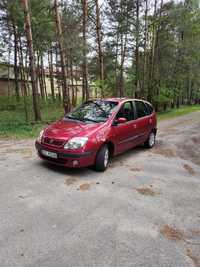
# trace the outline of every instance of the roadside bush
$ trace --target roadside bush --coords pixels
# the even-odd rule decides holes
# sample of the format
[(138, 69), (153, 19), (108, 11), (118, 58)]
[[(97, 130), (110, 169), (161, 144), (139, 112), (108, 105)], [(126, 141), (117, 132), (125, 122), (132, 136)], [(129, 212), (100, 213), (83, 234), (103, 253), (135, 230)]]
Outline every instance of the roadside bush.
[(155, 106), (157, 111), (162, 110), (166, 110), (167, 107), (170, 102), (171, 99), (168, 97), (162, 94), (158, 94), (160, 95), (154, 97), (153, 100), (154, 106)]

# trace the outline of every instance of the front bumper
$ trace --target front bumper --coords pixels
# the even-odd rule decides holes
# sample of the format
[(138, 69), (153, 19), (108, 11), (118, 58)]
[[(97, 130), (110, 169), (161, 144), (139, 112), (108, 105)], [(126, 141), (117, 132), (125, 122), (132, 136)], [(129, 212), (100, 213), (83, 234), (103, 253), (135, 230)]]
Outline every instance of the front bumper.
[[(36, 140), (35, 145), (36, 149), (38, 154), (40, 158), (45, 160), (49, 162), (54, 164), (63, 166), (71, 168), (80, 168), (89, 166), (94, 165), (95, 161), (95, 157), (96, 153), (93, 151), (88, 151), (80, 153), (69, 153), (65, 151), (62, 149), (54, 148), (44, 144), (42, 144), (37, 141)], [(44, 150), (58, 154), (57, 155), (57, 159), (46, 156), (44, 156), (41, 152), (41, 150)]]

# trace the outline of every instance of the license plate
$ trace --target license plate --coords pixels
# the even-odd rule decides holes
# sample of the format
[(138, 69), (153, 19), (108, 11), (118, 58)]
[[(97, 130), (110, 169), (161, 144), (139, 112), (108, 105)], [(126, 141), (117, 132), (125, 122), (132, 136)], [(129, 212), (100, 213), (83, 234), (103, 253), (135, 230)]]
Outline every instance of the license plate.
[(52, 158), (57, 159), (57, 154), (56, 153), (44, 150), (41, 150), (41, 153), (45, 156)]

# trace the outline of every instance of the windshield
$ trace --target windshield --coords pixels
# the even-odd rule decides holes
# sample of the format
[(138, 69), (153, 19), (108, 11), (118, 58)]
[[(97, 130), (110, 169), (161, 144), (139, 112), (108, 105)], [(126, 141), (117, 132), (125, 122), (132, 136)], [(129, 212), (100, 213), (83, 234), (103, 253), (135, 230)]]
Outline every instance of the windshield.
[(83, 104), (79, 107), (73, 111), (69, 113), (64, 117), (66, 118), (76, 120), (91, 122), (105, 122), (109, 117), (112, 113), (114, 109), (118, 104), (117, 102), (111, 101), (99, 100), (97, 101), (89, 101)]

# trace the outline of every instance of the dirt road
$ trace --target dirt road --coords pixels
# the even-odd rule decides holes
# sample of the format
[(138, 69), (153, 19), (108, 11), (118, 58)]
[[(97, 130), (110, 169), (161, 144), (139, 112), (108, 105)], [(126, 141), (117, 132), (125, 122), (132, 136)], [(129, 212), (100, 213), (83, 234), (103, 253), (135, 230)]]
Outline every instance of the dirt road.
[(200, 111), (185, 116), (170, 120), (163, 121), (159, 125), (157, 144), (153, 150), (138, 148), (130, 151), (114, 159), (109, 169), (104, 173), (97, 173), (91, 169), (71, 170), (51, 166), (40, 161), (35, 153), (33, 140), (25, 141), (0, 140), (0, 267), (15, 266), (41, 266), (72, 267), (87, 266), (112, 267), (147, 266), (158, 267), (175, 266), (180, 267), (191, 266), (200, 267)]

